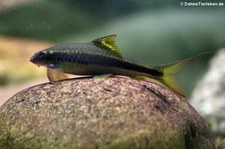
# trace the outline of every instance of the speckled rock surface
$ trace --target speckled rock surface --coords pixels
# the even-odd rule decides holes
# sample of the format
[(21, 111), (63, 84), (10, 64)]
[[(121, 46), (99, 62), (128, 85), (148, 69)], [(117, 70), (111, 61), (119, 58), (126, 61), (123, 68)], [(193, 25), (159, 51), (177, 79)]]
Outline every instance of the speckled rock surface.
[(7, 101), (0, 109), (0, 148), (3, 149), (137, 149), (202, 149), (209, 149), (214, 148), (209, 138), (209, 133), (206, 125), (204, 121), (194, 109), (189, 105), (185, 99), (178, 96), (168, 89), (149, 82), (139, 81), (126, 78), (120, 78), (110, 78), (106, 80), (82, 79), (76, 79), (63, 81), (52, 84), (47, 83), (38, 85), (24, 90), (20, 92)]

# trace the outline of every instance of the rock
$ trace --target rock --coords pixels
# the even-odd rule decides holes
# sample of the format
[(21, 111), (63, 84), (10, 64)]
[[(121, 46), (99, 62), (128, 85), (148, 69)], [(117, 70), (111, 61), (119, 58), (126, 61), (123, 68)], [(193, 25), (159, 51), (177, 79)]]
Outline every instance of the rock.
[(217, 149), (225, 149), (225, 139), (223, 139), (220, 144), (215, 148)]
[(76, 149), (144, 149), (148, 148), (155, 149), (212, 149), (214, 146), (210, 139), (207, 125), (201, 117), (184, 98), (179, 97), (168, 89), (149, 82), (135, 80), (127, 78), (116, 77), (105, 80), (96, 80), (91, 78), (81, 79), (73, 79), (52, 83), (54, 84), (46, 83), (31, 87), (20, 92), (7, 101), (0, 109), (0, 149), (7, 149)]
[(205, 75), (202, 80), (203, 81), (200, 81), (193, 93), (192, 97), (190, 101), (191, 103), (197, 110), (207, 121), (210, 125), (210, 127), (214, 134), (224, 136), (225, 134), (225, 81), (225, 49), (221, 49), (211, 61), (209, 70)]

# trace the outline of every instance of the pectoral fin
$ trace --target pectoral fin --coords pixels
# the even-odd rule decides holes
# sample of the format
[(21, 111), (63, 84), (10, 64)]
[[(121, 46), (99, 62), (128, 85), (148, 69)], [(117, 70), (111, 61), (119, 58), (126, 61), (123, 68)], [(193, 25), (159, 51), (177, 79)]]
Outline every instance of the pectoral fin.
[(52, 82), (62, 80), (68, 79), (68, 78), (65, 73), (64, 73), (61, 71), (57, 69), (47, 68), (47, 76), (50, 82)]

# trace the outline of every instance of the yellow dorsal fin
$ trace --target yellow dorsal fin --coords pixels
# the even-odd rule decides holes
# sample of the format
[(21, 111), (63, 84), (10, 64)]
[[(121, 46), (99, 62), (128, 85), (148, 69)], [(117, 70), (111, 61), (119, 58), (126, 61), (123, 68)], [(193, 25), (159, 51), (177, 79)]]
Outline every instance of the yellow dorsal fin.
[(93, 43), (97, 46), (99, 46), (107, 48), (107, 49), (117, 53), (118, 54), (120, 54), (120, 50), (119, 49), (115, 43), (116, 35), (110, 35), (108, 36), (103, 37), (99, 38), (98, 38), (92, 41), (92, 43)]
[(47, 69), (47, 76), (50, 82), (52, 82), (62, 80), (68, 79), (68, 78), (64, 72), (63, 74), (63, 72), (56, 69), (48, 68)]

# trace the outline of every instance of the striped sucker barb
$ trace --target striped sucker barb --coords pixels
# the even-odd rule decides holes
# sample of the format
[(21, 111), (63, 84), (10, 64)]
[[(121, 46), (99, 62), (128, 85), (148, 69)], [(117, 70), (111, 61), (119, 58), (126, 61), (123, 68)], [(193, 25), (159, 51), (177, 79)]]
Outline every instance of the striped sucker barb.
[(179, 95), (184, 96), (183, 92), (179, 86), (172, 77), (184, 64), (189, 62), (193, 59), (188, 59), (177, 62), (170, 64), (163, 65), (157, 66), (151, 66), (140, 63), (127, 58), (122, 55), (119, 48), (115, 43), (116, 35), (110, 35), (104, 37), (98, 38), (89, 43), (81, 43), (65, 44), (52, 47), (45, 49), (34, 54), (30, 59), (31, 62), (38, 65), (44, 66), (48, 68), (47, 74), (50, 81), (62, 80), (67, 78), (64, 73), (79, 75), (94, 75), (92, 76), (108, 74), (130, 76), (128, 77), (137, 78), (148, 81), (153, 79), (165, 86), (169, 88)]

